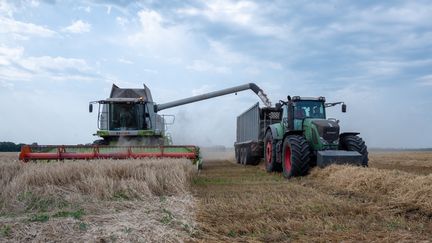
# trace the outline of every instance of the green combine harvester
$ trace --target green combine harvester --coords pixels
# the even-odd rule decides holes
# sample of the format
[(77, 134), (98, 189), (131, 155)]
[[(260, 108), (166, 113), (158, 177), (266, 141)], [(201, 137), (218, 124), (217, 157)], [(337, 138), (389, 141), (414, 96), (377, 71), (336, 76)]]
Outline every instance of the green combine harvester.
[[(19, 157), (22, 161), (37, 160), (53, 160), (104, 159), (153, 158), (188, 158), (201, 167), (202, 163), (198, 146), (192, 145), (173, 145), (171, 137), (167, 131), (167, 126), (175, 120), (173, 116), (160, 115), (159, 112), (166, 109), (221, 96), (239, 92), (250, 89), (261, 98), (265, 105), (272, 106), (262, 90), (255, 84), (251, 83), (242, 85), (162, 104), (156, 104), (153, 100), (150, 90), (146, 85), (141, 89), (120, 88), (113, 83), (110, 98), (89, 102), (89, 112), (93, 112), (93, 105), (98, 103), (98, 129), (94, 135), (101, 138), (88, 145), (48, 145), (32, 146), (26, 145), (22, 147)], [(171, 118), (171, 122), (166, 121)]]
[(313, 98), (296, 96), (292, 97), (288, 96), (286, 101), (281, 101), (273, 107), (260, 108), (258, 103), (253, 106), (237, 118), (237, 140), (235, 146), (236, 159), (238, 163), (257, 165), (262, 157), (265, 162), (265, 167), (268, 172), (281, 171), (286, 178), (306, 175), (311, 167), (318, 166), (323, 167), (333, 163), (340, 164), (350, 164), (362, 166), (368, 166), (368, 152), (364, 141), (358, 136), (359, 132), (350, 132), (340, 133), (339, 120), (326, 118), (326, 108), (338, 105), (342, 105), (342, 112), (346, 112), (346, 106), (343, 102), (327, 103), (324, 97)]

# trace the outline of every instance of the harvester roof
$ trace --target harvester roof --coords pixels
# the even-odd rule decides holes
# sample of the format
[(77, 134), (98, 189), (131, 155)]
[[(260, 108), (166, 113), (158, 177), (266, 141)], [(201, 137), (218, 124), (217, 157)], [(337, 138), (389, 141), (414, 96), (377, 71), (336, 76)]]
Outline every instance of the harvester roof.
[(117, 85), (113, 84), (110, 96), (109, 98), (112, 100), (119, 99), (117, 100), (126, 99), (140, 99), (144, 101), (146, 101), (153, 102), (152, 97), (150, 89), (144, 84), (143, 83), (144, 88), (142, 89), (141, 89), (119, 88)]

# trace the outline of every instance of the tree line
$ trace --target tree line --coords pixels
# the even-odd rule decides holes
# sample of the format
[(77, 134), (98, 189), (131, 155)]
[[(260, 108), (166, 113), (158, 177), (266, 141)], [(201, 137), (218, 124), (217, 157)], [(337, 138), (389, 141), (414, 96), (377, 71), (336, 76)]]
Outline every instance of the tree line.
[(21, 149), (22, 143), (16, 144), (12, 142), (0, 142), (0, 152), (19, 152)]

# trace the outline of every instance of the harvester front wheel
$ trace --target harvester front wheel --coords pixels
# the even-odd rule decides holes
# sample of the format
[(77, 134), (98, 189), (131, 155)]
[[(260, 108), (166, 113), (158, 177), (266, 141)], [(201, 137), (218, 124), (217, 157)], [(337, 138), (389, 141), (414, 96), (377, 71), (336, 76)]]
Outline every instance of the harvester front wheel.
[(343, 137), (340, 142), (340, 149), (350, 151), (355, 151), (359, 153), (363, 156), (362, 161), (362, 166), (367, 167), (368, 165), (368, 154), (367, 147), (365, 143), (362, 138), (356, 135), (348, 135), (344, 137)]
[(265, 136), (264, 143), (264, 156), (265, 162), (264, 160), (266, 172), (270, 172), (277, 171), (276, 154), (276, 145), (274, 141), (273, 140), (272, 134), (269, 132), (267, 132)]
[(311, 157), (311, 154), (308, 142), (306, 140), (303, 136), (295, 135), (289, 135), (284, 139), (282, 153), (282, 159), (281, 157), (282, 165), (282, 173), (285, 178), (289, 178), (299, 176), (303, 176), (307, 174), (309, 170), (309, 166)]

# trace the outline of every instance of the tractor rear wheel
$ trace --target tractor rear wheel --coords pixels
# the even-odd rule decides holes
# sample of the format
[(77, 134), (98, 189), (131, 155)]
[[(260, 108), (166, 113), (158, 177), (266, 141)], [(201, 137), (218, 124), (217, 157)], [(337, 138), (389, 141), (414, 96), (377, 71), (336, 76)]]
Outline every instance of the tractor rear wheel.
[(303, 176), (307, 174), (309, 170), (309, 166), (311, 157), (311, 154), (308, 142), (306, 140), (303, 136), (295, 135), (289, 135), (284, 139), (282, 151), (282, 173), (285, 178), (289, 178), (299, 176)]
[(275, 143), (273, 140), (272, 134), (269, 132), (267, 132), (265, 136), (264, 143), (264, 154), (265, 162), (264, 160), (265, 166), (265, 168), (267, 172), (272, 172), (277, 170), (276, 159), (276, 148)]
[(365, 143), (362, 138), (356, 135), (347, 135), (342, 138), (340, 142), (340, 146), (339, 146), (341, 150), (354, 151), (358, 152), (359, 153), (363, 156), (362, 161), (362, 166), (367, 167), (368, 165), (368, 154), (367, 147)]

